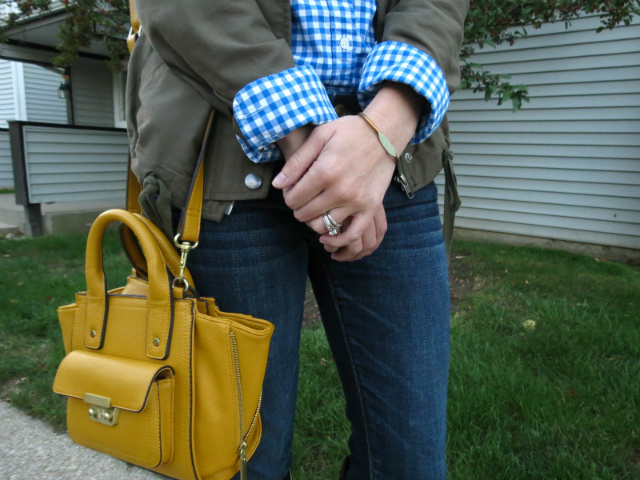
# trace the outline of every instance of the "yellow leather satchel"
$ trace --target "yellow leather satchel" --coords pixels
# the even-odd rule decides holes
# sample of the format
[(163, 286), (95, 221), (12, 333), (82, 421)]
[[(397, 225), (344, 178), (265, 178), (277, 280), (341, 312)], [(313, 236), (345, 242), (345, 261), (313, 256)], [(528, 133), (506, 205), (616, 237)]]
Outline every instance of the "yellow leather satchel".
[[(198, 297), (186, 264), (188, 252), (197, 246), (201, 216), (203, 180), (202, 163), (206, 141), (201, 153), (188, 202), (174, 243), (180, 248), (180, 254), (156, 226), (136, 211), (110, 210), (100, 215), (93, 224), (87, 240), (86, 267), (87, 291), (76, 294), (76, 303), (58, 308), (66, 355), (58, 369), (53, 388), (55, 392), (68, 397), (67, 425), (70, 436), (77, 443), (176, 479), (185, 480), (227, 480), (240, 470), (246, 479), (246, 462), (256, 449), (261, 436), (260, 409), (262, 385), (273, 327), (271, 323), (245, 315), (220, 312), (213, 298)], [(126, 286), (108, 291), (102, 266), (102, 240), (105, 229), (114, 222), (122, 222), (123, 228), (122, 240), (135, 269)], [(132, 205), (136, 183), (129, 175), (128, 204)]]

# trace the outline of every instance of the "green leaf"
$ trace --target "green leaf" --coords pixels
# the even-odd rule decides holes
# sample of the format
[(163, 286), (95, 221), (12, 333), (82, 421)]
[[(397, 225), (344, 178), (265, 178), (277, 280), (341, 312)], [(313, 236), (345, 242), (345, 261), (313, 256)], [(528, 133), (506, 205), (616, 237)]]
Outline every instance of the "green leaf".
[(510, 100), (512, 100), (513, 110), (513, 112), (520, 110), (521, 106), (521, 102), (520, 98), (516, 97), (514, 97)]

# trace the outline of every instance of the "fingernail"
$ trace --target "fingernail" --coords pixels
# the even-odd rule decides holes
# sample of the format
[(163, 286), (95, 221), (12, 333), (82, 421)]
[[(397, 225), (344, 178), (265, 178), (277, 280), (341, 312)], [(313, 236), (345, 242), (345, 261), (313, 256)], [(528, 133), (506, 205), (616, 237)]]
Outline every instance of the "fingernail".
[(276, 188), (281, 188), (286, 184), (287, 178), (281, 171), (274, 179), (272, 182), (272, 186)]

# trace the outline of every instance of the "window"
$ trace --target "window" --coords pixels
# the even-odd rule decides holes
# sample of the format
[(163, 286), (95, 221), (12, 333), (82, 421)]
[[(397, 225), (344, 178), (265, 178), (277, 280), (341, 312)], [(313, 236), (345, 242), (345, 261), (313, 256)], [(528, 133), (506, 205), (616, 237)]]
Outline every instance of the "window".
[(113, 91), (114, 113), (114, 126), (120, 128), (126, 128), (126, 105), (125, 98), (127, 75), (127, 71), (113, 72)]

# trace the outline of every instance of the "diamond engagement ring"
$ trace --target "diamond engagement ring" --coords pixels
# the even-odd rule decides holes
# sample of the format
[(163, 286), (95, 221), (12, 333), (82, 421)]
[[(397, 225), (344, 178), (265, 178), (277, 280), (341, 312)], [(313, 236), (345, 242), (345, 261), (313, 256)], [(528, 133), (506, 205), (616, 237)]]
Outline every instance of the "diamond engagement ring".
[(333, 218), (330, 213), (326, 212), (322, 217), (324, 224), (327, 229), (330, 236), (335, 236), (339, 234), (339, 230), (342, 225), (341, 223), (337, 222)]

